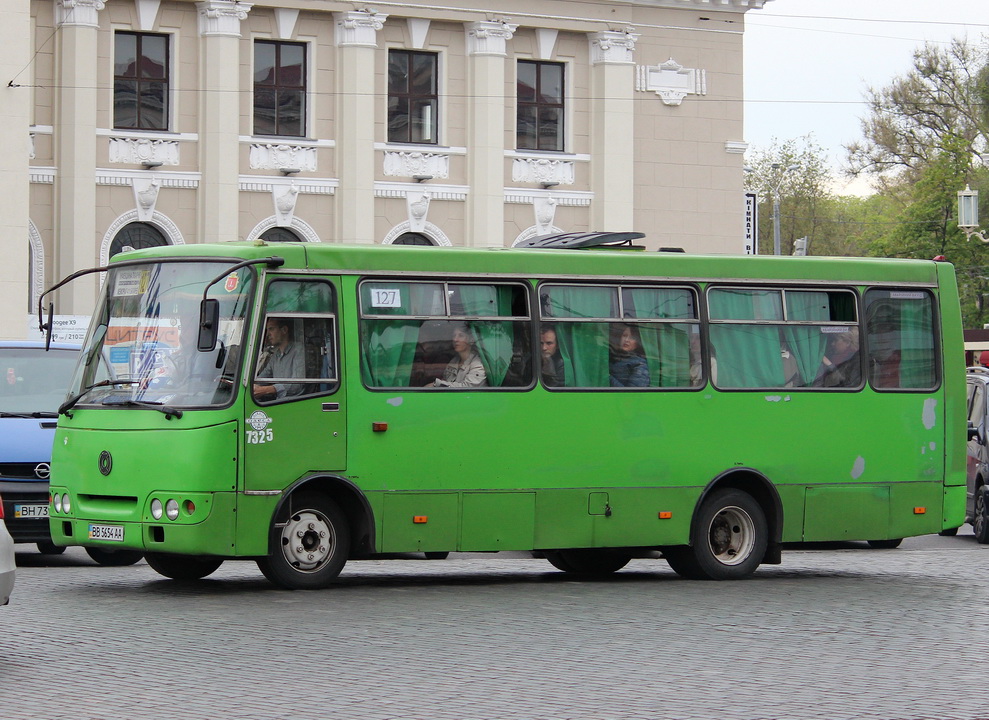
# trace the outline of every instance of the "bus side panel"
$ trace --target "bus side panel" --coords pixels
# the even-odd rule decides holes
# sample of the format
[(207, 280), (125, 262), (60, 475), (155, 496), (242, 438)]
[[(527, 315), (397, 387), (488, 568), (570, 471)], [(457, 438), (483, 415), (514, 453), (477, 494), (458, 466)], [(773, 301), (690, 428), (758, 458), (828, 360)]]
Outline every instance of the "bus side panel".
[(533, 548), (535, 521), (536, 493), (530, 492), (490, 493), (466, 492), (462, 494), (462, 512), (460, 550), (471, 551), (528, 550)]

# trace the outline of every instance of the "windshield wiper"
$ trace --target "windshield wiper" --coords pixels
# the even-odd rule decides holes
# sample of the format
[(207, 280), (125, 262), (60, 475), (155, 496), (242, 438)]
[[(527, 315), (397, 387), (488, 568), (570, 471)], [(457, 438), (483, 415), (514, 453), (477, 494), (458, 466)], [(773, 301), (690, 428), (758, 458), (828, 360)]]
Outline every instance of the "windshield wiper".
[(36, 411), (32, 412), (0, 412), (0, 418), (31, 418), (35, 419), (46, 418), (55, 418), (59, 415), (55, 412), (45, 411)]
[(137, 407), (157, 410), (166, 415), (166, 418), (170, 420), (172, 417), (181, 418), (183, 414), (182, 410), (165, 405), (161, 402), (147, 401), (141, 401), (128, 399), (111, 402), (104, 402), (103, 406), (114, 406)]
[(65, 414), (70, 418), (73, 416), (68, 411), (80, 400), (88, 393), (95, 388), (122, 385), (130, 385), (139, 384), (139, 380), (104, 380), (88, 386), (62, 403), (58, 409), (57, 415)]

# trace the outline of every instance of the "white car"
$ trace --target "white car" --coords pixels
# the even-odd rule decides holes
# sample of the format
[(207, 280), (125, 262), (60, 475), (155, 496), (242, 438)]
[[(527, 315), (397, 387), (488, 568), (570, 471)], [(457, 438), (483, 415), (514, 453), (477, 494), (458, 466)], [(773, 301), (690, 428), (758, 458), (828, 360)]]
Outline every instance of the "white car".
[(15, 560), (13, 540), (6, 528), (3, 518), (3, 509), (2, 502), (0, 502), (0, 606), (7, 604), (14, 585), (15, 577)]

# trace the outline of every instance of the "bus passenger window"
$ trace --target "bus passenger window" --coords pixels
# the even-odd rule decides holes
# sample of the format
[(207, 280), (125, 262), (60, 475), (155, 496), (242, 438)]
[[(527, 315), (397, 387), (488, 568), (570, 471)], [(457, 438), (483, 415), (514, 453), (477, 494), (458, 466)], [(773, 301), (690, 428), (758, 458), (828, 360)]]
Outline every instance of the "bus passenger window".
[(929, 293), (921, 290), (904, 290), (872, 289), (866, 292), (866, 333), (870, 383), (876, 389), (932, 389), (937, 384), (934, 342), (933, 300)]

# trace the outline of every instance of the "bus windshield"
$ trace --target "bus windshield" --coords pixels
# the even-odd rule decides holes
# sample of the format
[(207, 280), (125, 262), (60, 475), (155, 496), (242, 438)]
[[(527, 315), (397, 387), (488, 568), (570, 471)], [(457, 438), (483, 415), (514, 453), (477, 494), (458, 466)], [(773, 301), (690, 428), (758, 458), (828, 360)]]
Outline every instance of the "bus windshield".
[[(206, 286), (224, 271), (222, 263), (195, 261), (134, 265), (110, 269), (83, 349), (84, 356), (70, 390), (70, 396), (79, 396), (76, 404), (139, 408), (158, 405), (173, 407), (203, 407), (227, 405), (233, 398), (247, 312), (253, 292), (254, 276), (250, 268), (242, 268), (210, 285), (206, 296), (220, 301), (219, 341), (211, 352), (197, 350), (200, 304)], [(104, 380), (107, 366), (110, 371), (110, 380)]]

